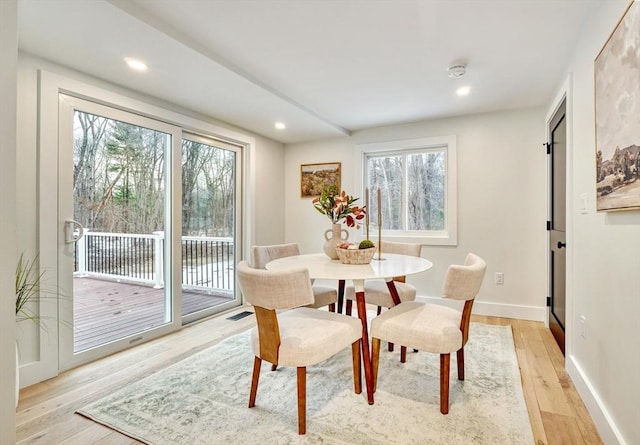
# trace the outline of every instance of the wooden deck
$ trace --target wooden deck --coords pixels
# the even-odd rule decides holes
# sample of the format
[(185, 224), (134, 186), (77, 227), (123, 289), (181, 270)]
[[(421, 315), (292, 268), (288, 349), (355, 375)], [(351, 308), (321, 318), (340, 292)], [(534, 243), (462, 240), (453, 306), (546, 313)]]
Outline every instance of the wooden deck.
[[(157, 289), (147, 285), (110, 281), (93, 278), (74, 278), (74, 352), (81, 351), (164, 324), (165, 318), (164, 289)], [(233, 296), (224, 293), (212, 294), (199, 291), (184, 290), (182, 294), (182, 315), (189, 314), (231, 301)]]

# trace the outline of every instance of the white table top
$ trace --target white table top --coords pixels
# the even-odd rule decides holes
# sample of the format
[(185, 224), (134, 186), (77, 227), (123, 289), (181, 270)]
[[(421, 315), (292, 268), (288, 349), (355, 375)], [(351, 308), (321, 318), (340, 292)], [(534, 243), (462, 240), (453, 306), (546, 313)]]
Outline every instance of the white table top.
[(308, 254), (281, 258), (267, 263), (266, 270), (280, 270), (298, 267), (307, 268), (312, 279), (349, 280), (363, 280), (377, 278), (388, 278), (396, 276), (413, 274), (428, 270), (432, 267), (432, 263), (424, 258), (406, 255), (382, 253), (382, 260), (373, 259), (369, 264), (361, 265), (344, 264), (337, 260), (331, 260), (326, 254)]

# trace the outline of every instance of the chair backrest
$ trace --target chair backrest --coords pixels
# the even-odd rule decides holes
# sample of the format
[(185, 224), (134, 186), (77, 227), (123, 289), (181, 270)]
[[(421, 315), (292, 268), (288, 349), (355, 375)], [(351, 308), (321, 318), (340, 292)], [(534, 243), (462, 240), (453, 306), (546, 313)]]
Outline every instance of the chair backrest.
[(276, 259), (300, 254), (299, 245), (296, 243), (290, 243), (288, 244), (284, 244), (261, 246), (253, 246), (250, 266), (254, 268), (265, 269), (266, 264), (271, 261)]
[(442, 294), (443, 298), (447, 298), (461, 300), (471, 300), (475, 298), (481, 286), (486, 269), (486, 264), (484, 260), (473, 253), (469, 253), (466, 258), (464, 265), (452, 265), (448, 268), (442, 288)]
[(382, 252), (396, 254), (401, 254), (414, 256), (419, 257), (421, 254), (422, 245), (414, 243), (405, 243), (385, 241), (381, 241), (381, 248)]
[(252, 305), (269, 309), (288, 309), (303, 306), (314, 302), (314, 297), (308, 270), (304, 268), (298, 268), (285, 271), (272, 271), (250, 267), (247, 261), (242, 261), (237, 265), (236, 272), (240, 289), (247, 301)]
[[(400, 254), (409, 255), (419, 257), (421, 256), (422, 245), (414, 243), (406, 243), (385, 241), (381, 241), (381, 249), (383, 253)], [(402, 275), (393, 277), (393, 280), (399, 282), (406, 282), (406, 276)]]

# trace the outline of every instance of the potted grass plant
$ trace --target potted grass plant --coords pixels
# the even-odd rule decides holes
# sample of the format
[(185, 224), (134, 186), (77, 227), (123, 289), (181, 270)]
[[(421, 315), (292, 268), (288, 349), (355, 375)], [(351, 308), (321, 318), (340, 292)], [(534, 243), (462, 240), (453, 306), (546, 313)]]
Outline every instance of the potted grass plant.
[(32, 260), (26, 260), (23, 253), (21, 254), (16, 267), (15, 276), (15, 312), (17, 322), (31, 320), (38, 324), (40, 320), (39, 316), (33, 309), (33, 303), (39, 302), (40, 292), (40, 287), (44, 273), (39, 270), (38, 265), (38, 255)]
[[(25, 259), (23, 254), (21, 254), (16, 265), (15, 276), (15, 314), (17, 323), (23, 322), (27, 320), (31, 320), (39, 327), (41, 327), (39, 312), (35, 309), (40, 301), (40, 292), (44, 271), (41, 272), (39, 268), (39, 256), (37, 255), (31, 260)], [(16, 390), (15, 399), (17, 408), (19, 395), (19, 354), (17, 342), (16, 343)]]

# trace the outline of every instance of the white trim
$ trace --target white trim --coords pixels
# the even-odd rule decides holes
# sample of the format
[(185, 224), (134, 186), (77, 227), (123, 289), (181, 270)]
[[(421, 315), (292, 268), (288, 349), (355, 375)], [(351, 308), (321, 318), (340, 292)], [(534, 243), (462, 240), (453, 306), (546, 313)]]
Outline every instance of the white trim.
[(602, 400), (582, 369), (573, 356), (567, 355), (565, 362), (565, 367), (575, 387), (586, 407), (594, 423), (603, 442), (608, 445), (626, 445), (627, 443), (624, 438)]
[[(543, 322), (547, 313), (546, 307), (539, 307), (488, 302), (475, 299), (474, 303), (472, 313), (476, 315), (500, 317)], [(445, 299), (440, 297), (417, 296), (415, 301), (420, 301), (425, 303), (438, 304), (450, 307), (457, 309), (461, 309), (461, 301)]]
[(425, 245), (433, 245), (456, 246), (457, 242), (457, 155), (457, 139), (455, 135), (396, 140), (354, 145), (354, 173), (355, 183), (364, 190), (364, 180), (365, 156), (370, 153), (381, 152), (392, 152), (396, 150), (403, 150), (437, 148), (445, 147), (447, 161), (446, 166), (446, 228), (442, 231), (433, 231), (430, 235), (414, 234), (407, 232), (383, 233), (385, 239), (401, 242), (408, 242), (421, 243)]

